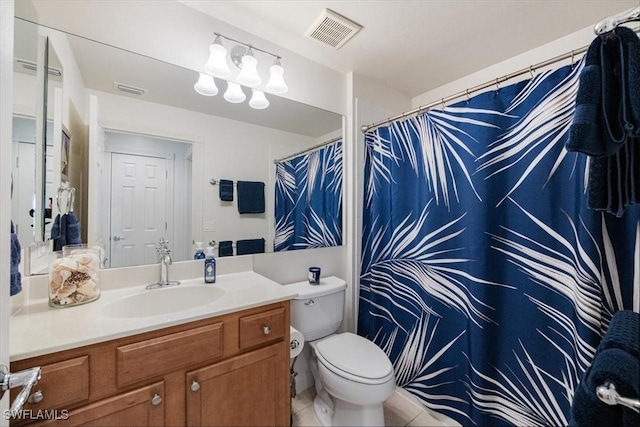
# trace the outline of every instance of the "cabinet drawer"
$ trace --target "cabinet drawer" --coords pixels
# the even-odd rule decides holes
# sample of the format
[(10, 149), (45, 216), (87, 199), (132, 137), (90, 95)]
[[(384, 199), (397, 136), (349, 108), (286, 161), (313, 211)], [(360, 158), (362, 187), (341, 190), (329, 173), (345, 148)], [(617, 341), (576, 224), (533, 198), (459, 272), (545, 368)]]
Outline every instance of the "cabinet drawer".
[(253, 315), (241, 317), (239, 321), (240, 326), (239, 331), (240, 335), (239, 339), (240, 349), (245, 349), (272, 342), (283, 338), (285, 334), (285, 308), (276, 309)]
[[(54, 409), (58, 408), (65, 409), (69, 406), (89, 399), (89, 356), (83, 356), (59, 362), (41, 366), (42, 370), (41, 378), (33, 388), (29, 401), (25, 404), (24, 409), (35, 411), (46, 409)], [(13, 389), (11, 395), (12, 402), (20, 389)], [(42, 399), (37, 403), (30, 403), (37, 399), (41, 395)]]
[(219, 322), (214, 324), (201, 327), (123, 346), (117, 347), (117, 385), (120, 387), (182, 368), (196, 363), (214, 360), (222, 356), (223, 352), (223, 323)]

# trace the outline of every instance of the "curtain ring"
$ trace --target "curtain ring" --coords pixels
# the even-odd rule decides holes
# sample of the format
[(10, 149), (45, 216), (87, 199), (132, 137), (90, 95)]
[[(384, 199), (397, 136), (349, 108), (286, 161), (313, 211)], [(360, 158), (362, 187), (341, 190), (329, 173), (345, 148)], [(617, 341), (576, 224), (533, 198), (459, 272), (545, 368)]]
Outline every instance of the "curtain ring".
[(466, 89), (466, 94), (467, 102), (468, 104), (470, 100), (469, 89)]
[(442, 110), (444, 111), (445, 109), (445, 105), (444, 98), (441, 99)]
[(496, 92), (500, 90), (499, 79), (500, 78), (496, 78), (495, 82), (496, 86)]
[(574, 59), (575, 59), (574, 57), (575, 53), (573, 49), (571, 51), (571, 67), (573, 70), (574, 66)]
[(529, 70), (532, 80), (534, 78), (534, 74), (533, 65), (530, 65)]

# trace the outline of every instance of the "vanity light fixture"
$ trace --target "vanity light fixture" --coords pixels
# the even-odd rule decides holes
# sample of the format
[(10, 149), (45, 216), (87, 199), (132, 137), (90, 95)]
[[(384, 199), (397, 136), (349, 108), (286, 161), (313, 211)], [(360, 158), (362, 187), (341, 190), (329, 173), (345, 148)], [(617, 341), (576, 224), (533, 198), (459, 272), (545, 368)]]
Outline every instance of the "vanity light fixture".
[[(214, 32), (215, 40), (209, 47), (210, 54), (194, 87), (197, 93), (207, 96), (215, 96), (218, 91), (213, 77), (227, 80), (228, 86), (223, 97), (229, 102), (236, 103), (244, 102), (246, 97), (240, 85), (252, 88), (253, 92), (249, 105), (255, 109), (266, 109), (270, 104), (263, 90), (258, 88), (263, 82), (258, 72), (258, 60), (254, 54), (254, 50), (273, 57), (274, 61), (270, 68), (269, 80), (265, 86), (266, 91), (278, 94), (287, 92), (288, 88), (284, 80), (284, 69), (281, 64), (281, 57), (269, 52)], [(231, 61), (240, 71), (234, 80), (228, 65), (228, 56)], [(232, 48), (229, 54), (227, 50), (222, 43), (222, 38), (238, 44)]]
[(254, 88), (252, 91), (252, 96), (249, 102), (250, 107), (254, 109), (263, 109), (267, 108), (270, 104), (263, 91)]
[(250, 87), (255, 87), (259, 86), (262, 82), (260, 77), (257, 71), (257, 60), (253, 54), (251, 47), (249, 47), (246, 51), (242, 57), (242, 67), (239, 75), (238, 76), (238, 82), (243, 85)]
[(194, 89), (200, 94), (206, 96), (214, 96), (218, 93), (218, 89), (212, 76), (204, 73), (200, 73), (199, 78), (195, 85), (194, 84)]
[(239, 84), (229, 81), (227, 89), (224, 95), (224, 99), (231, 103), (242, 103), (247, 98)]
[(278, 94), (284, 93), (288, 91), (288, 87), (284, 80), (284, 70), (280, 62), (280, 58), (277, 56), (270, 68), (270, 76), (269, 80), (266, 85), (266, 89), (271, 92)]
[(210, 55), (204, 66), (204, 71), (213, 76), (221, 78), (226, 78), (231, 76), (231, 72), (228, 66), (226, 57), (227, 51), (225, 47), (223, 46), (220, 35), (216, 34), (216, 38), (209, 48)]

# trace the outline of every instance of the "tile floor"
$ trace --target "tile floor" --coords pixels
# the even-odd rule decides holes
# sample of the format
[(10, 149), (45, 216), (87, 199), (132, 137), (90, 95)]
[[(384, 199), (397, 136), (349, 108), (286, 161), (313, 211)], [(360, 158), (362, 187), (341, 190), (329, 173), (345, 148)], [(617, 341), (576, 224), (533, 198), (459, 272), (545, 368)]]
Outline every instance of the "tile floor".
[[(413, 427), (436, 426), (445, 426), (448, 425), (430, 415), (428, 411), (396, 391), (384, 404), (385, 424), (387, 427), (392, 426), (406, 426)], [(293, 427), (319, 427), (320, 425), (314, 413), (313, 404), (313, 399), (315, 396), (315, 389), (311, 387), (298, 395), (292, 402), (293, 423)]]

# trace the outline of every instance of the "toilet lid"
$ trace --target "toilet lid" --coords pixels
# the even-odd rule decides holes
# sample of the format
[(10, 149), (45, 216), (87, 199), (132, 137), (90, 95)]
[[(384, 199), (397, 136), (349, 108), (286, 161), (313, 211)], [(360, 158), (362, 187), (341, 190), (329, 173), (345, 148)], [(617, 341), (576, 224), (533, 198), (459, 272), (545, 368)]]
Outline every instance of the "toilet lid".
[(342, 333), (323, 340), (317, 344), (316, 350), (323, 359), (338, 369), (358, 377), (370, 379), (378, 379), (386, 377), (392, 372), (393, 368), (391, 363), (386, 354), (376, 345), (367, 339), (351, 333)]

